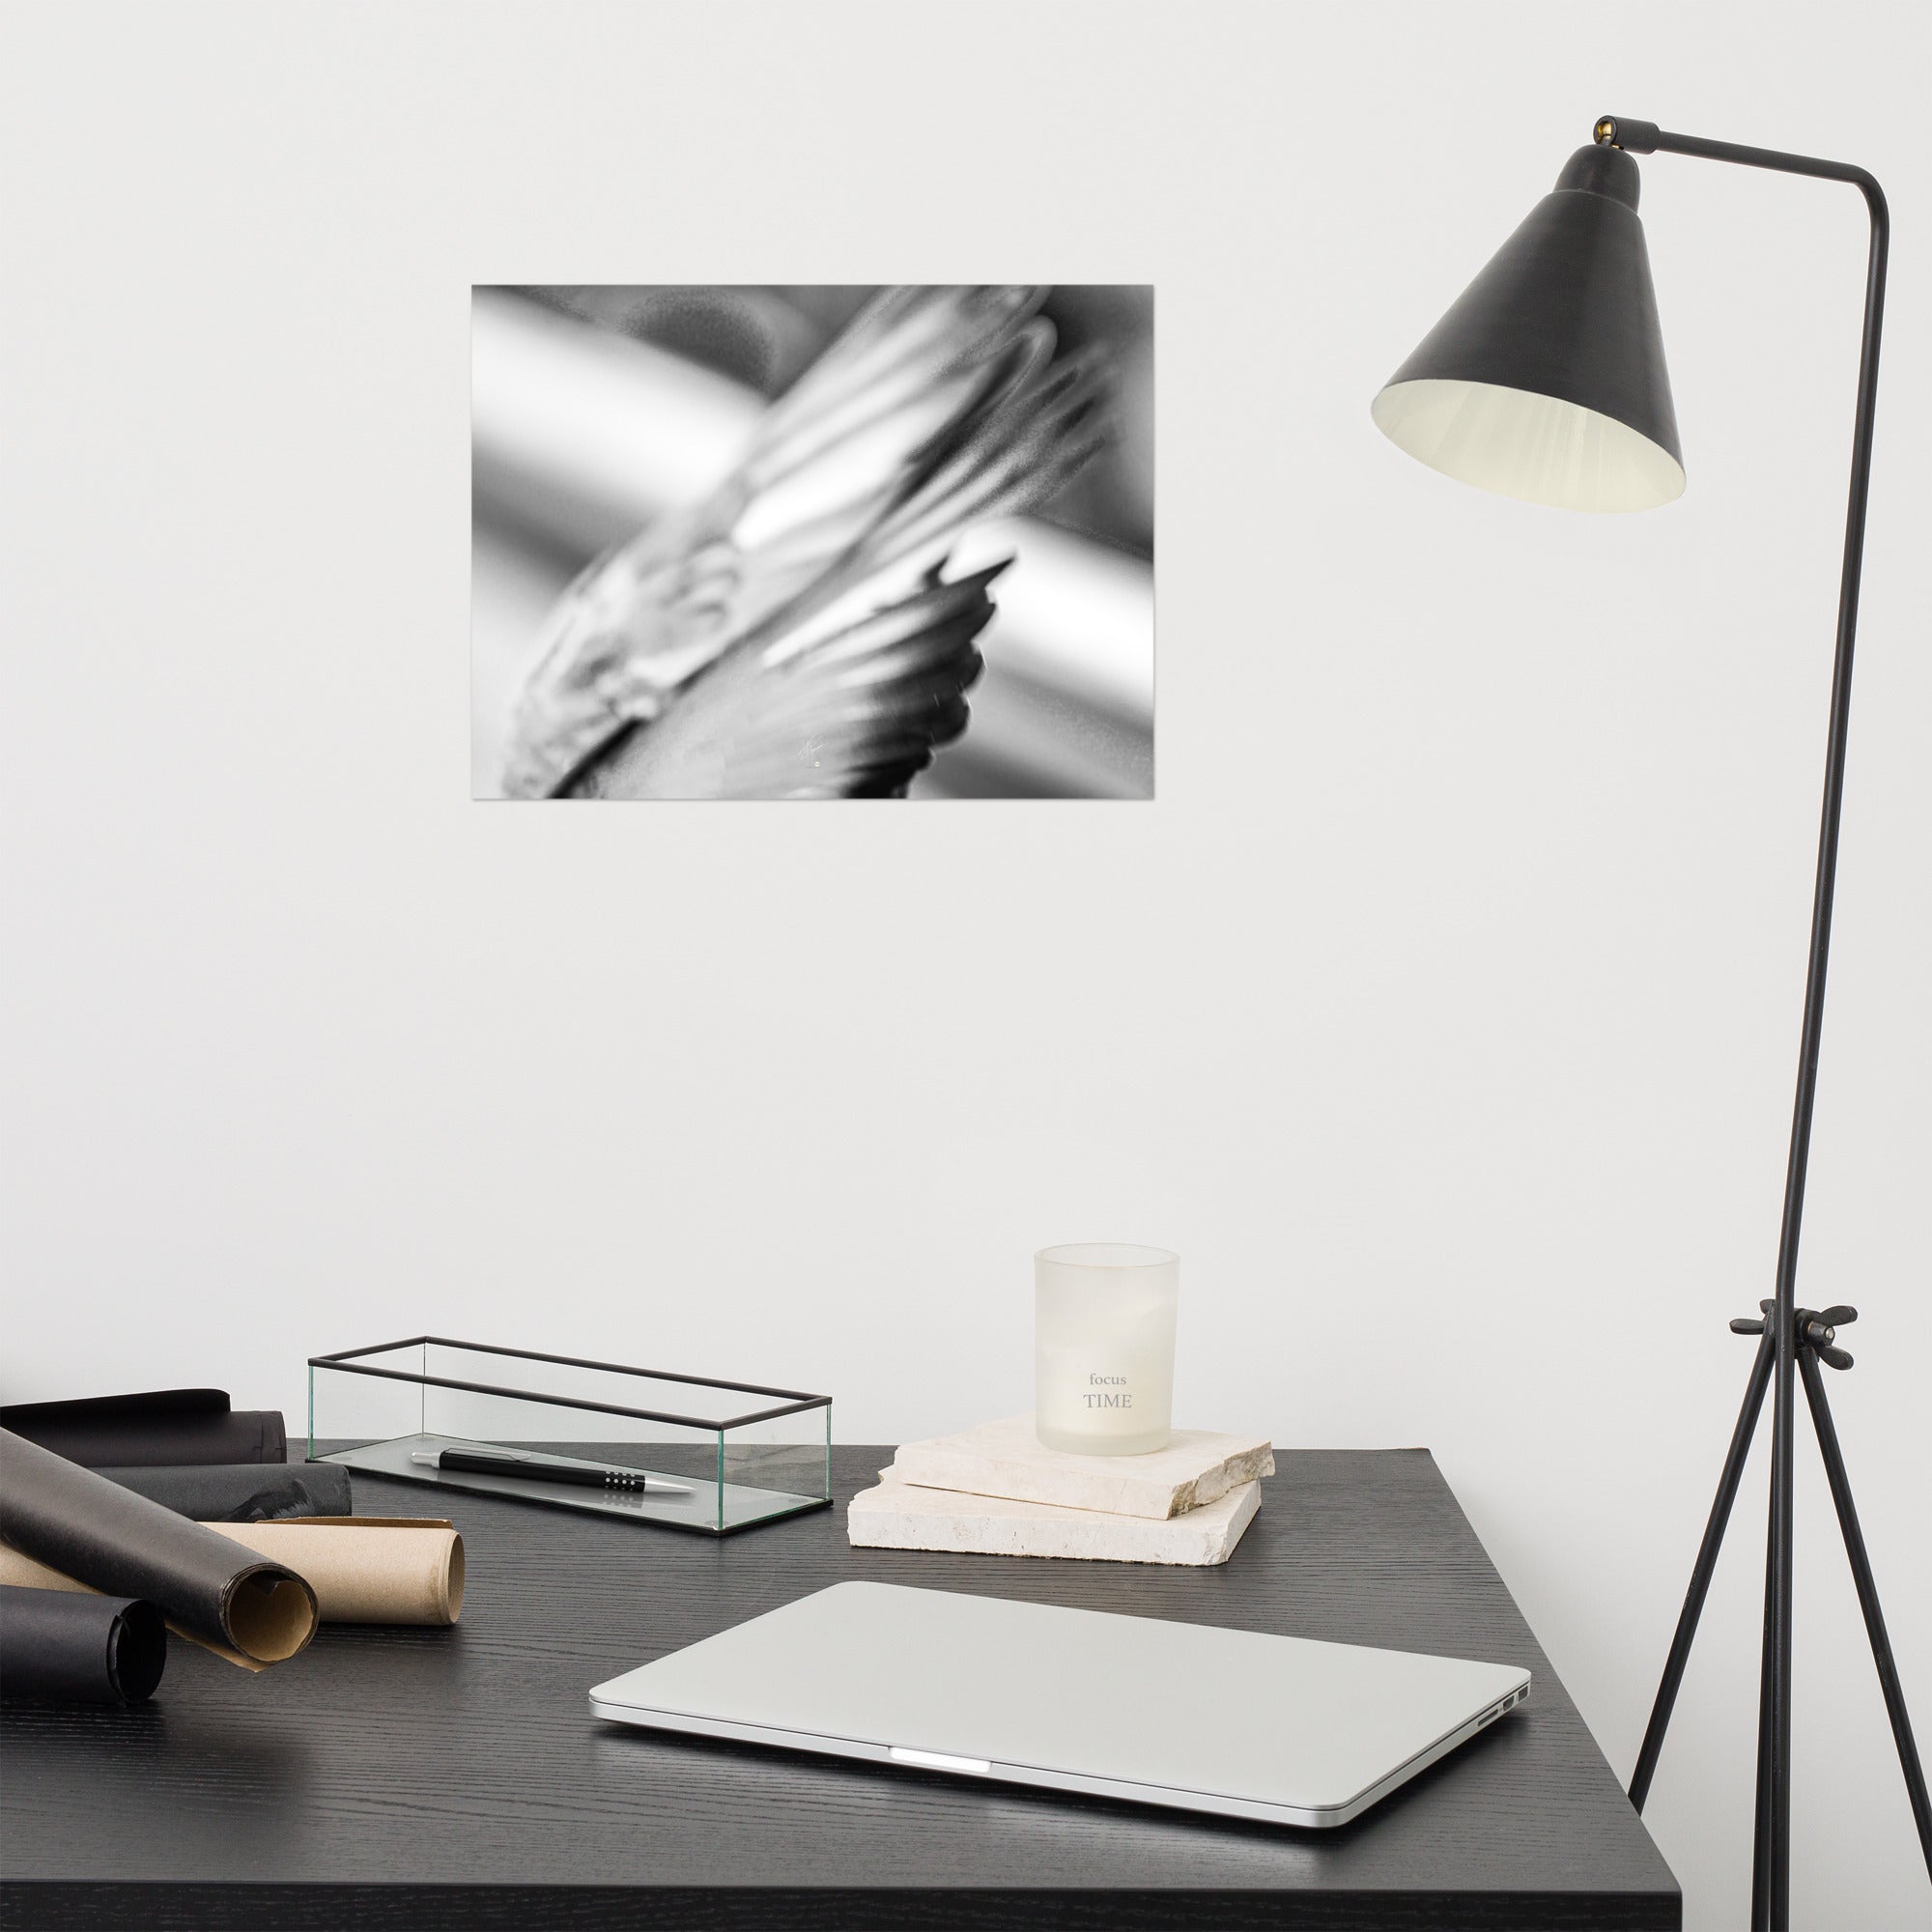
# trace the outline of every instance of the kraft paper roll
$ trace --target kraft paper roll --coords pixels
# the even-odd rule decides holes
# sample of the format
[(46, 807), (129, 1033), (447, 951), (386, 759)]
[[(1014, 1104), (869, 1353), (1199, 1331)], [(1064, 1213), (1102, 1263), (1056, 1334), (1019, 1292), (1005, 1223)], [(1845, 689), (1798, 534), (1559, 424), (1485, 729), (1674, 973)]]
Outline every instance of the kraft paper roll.
[(149, 1602), (37, 1588), (0, 1586), (0, 1697), (129, 1705), (150, 1698), (164, 1672), (168, 1634), (159, 1610)]
[(284, 1419), (278, 1411), (235, 1411), (225, 1390), (179, 1389), (12, 1406), (0, 1409), (0, 1426), (71, 1461), (90, 1466), (284, 1463), (288, 1452)]
[(274, 1464), (250, 1463), (170, 1466), (101, 1467), (99, 1474), (181, 1515), (203, 1522), (242, 1521), (352, 1515), (353, 1509), (348, 1469), (338, 1463), (325, 1463)]
[[(350, 1518), (203, 1525), (214, 1533), (272, 1559), (305, 1582), (316, 1596), (320, 1622), (447, 1626), (458, 1621), (464, 1592), (465, 1559), (461, 1537), (446, 1520)], [(87, 1591), (90, 1587), (0, 1543), (0, 1586), (24, 1586), (43, 1591)]]
[[(156, 1603), (172, 1628), (245, 1668), (257, 1669), (296, 1655), (310, 1641), (317, 1624), (315, 1595), (303, 1577), (272, 1561), (244, 1560), (231, 1541), (6, 1430), (0, 1430), (0, 1536), (11, 1548), (0, 1581), (56, 1588), (69, 1584), (112, 1597), (137, 1597)], [(52, 1578), (14, 1574), (21, 1558)]]
[(463, 1541), (446, 1519), (345, 1518), (207, 1525), (216, 1532), (298, 1574), (313, 1587), (323, 1623), (453, 1625), (460, 1613), (466, 1579)]

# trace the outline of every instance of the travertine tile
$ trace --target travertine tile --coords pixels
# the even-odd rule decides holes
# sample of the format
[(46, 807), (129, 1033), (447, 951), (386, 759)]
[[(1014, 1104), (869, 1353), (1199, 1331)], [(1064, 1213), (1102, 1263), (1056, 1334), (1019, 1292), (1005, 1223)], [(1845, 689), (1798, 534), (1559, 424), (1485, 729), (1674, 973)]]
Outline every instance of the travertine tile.
[(1035, 1435), (1031, 1415), (990, 1422), (952, 1435), (906, 1444), (897, 1450), (894, 1469), (902, 1480), (927, 1488), (1158, 1520), (1193, 1510), (1274, 1470), (1271, 1448), (1266, 1438), (1201, 1431), (1176, 1431), (1167, 1449), (1141, 1456), (1073, 1455), (1045, 1448)]
[(1248, 1482), (1206, 1505), (1177, 1517), (1157, 1520), (919, 1487), (901, 1481), (895, 1468), (882, 1471), (880, 1487), (857, 1494), (847, 1510), (848, 1539), (853, 1546), (1204, 1566), (1226, 1562), (1260, 1505), (1259, 1482)]

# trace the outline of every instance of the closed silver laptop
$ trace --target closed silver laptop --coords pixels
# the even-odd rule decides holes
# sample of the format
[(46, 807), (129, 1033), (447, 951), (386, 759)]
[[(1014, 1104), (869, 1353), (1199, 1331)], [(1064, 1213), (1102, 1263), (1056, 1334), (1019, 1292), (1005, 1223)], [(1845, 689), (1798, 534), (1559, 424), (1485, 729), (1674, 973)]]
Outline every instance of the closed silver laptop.
[(1343, 1825), (1529, 1696), (1529, 1672), (1505, 1665), (855, 1580), (822, 1590), (600, 1685), (589, 1692), (592, 1716), (614, 1721), (1300, 1827)]

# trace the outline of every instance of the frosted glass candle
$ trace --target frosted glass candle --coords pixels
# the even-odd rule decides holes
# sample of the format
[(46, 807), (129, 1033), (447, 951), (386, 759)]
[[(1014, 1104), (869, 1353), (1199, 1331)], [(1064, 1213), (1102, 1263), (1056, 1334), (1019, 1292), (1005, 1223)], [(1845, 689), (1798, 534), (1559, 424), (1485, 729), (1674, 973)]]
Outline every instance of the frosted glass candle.
[(1121, 1243), (1080, 1243), (1046, 1248), (1036, 1254), (1036, 1434), (1044, 1447), (1072, 1453), (1128, 1455), (1151, 1453), (1166, 1447), (1170, 1438), (1173, 1368), (1179, 1286), (1179, 1258), (1166, 1250)]

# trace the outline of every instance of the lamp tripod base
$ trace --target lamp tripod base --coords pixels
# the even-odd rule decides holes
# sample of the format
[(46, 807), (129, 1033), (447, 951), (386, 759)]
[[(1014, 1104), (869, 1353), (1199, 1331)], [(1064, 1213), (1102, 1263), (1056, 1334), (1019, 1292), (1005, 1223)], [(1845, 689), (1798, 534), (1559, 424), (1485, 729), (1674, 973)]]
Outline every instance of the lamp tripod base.
[[(1932, 1876), (1932, 1807), (1820, 1369), (1850, 1370), (1853, 1358), (1836, 1345), (1836, 1329), (1857, 1320), (1856, 1309), (1841, 1305), (1822, 1311), (1795, 1309), (1793, 1350), (1849, 1559), (1928, 1873)], [(1630, 1801), (1640, 1813), (1647, 1797), (1776, 1358), (1776, 1303), (1763, 1301), (1760, 1318), (1732, 1321), (1732, 1331), (1761, 1337), (1749, 1380), (1629, 1790)], [(1772, 1728), (1768, 1694), (1761, 1695), (1751, 1932), (1787, 1932), (1789, 1848), (1789, 1809), (1773, 1805)], [(1764, 1684), (1768, 1693), (1776, 1663), (1774, 1605), (1790, 1598), (1791, 1541), (1773, 1534), (1767, 1559)]]

